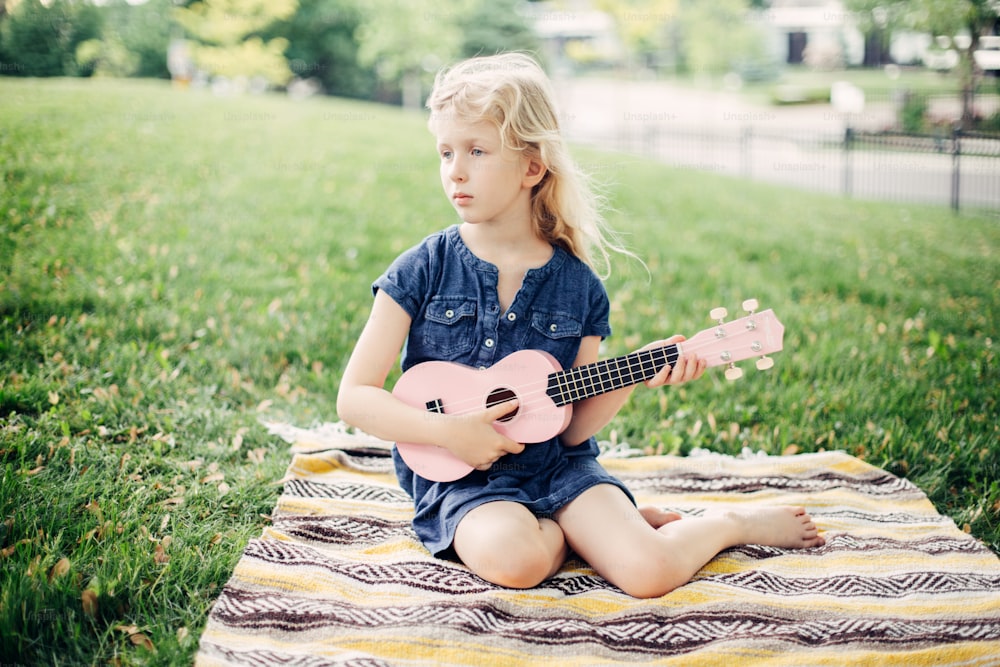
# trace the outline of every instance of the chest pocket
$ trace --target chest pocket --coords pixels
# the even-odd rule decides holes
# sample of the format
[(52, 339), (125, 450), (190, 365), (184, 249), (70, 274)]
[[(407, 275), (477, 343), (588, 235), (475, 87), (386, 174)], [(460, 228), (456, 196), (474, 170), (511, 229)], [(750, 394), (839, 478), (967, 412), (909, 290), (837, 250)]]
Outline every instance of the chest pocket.
[(524, 345), (525, 348), (545, 350), (554, 355), (566, 367), (575, 360), (582, 334), (582, 322), (565, 313), (536, 311), (532, 315), (531, 322)]
[(477, 317), (477, 309), (476, 302), (465, 297), (435, 296), (430, 301), (425, 311), (423, 341), (426, 348), (434, 353), (448, 357), (466, 352), (474, 347)]

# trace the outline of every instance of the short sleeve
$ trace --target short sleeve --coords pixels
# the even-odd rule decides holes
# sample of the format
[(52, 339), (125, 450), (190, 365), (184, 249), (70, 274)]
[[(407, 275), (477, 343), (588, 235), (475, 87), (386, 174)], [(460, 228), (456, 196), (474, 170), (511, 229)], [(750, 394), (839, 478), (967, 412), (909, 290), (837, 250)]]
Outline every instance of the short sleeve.
[(394, 260), (382, 275), (373, 282), (372, 287), (373, 295), (382, 290), (404, 309), (411, 318), (415, 318), (420, 311), (427, 290), (430, 261), (426, 243), (422, 243), (404, 252)]

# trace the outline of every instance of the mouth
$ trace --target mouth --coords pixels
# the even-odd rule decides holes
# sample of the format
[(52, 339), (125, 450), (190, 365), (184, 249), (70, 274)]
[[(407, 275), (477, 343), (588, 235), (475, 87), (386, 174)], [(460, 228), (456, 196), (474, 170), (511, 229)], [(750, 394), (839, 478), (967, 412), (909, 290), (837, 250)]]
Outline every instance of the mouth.
[(472, 196), (465, 193), (460, 192), (456, 192), (452, 196), (453, 201), (458, 204), (462, 204), (470, 202), (473, 198)]

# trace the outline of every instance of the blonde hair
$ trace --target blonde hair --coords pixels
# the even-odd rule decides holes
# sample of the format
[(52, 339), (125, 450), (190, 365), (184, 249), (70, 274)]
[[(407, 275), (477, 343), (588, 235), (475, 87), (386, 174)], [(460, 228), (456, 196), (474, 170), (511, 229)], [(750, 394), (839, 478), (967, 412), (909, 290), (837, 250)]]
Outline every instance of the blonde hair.
[(572, 159), (562, 136), (551, 83), (539, 65), (529, 56), (519, 53), (506, 53), (493, 56), (471, 58), (439, 72), (427, 102), (433, 124), (435, 118), (448, 113), (494, 122), (498, 126), (503, 147), (525, 152), (526, 157), (539, 160), (547, 169), (545, 176), (533, 189), (531, 199), (532, 218), (537, 234), (550, 243), (561, 247), (588, 264), (604, 278), (610, 273), (609, 249), (631, 255), (619, 243), (604, 221), (601, 211), (602, 200), (588, 178)]

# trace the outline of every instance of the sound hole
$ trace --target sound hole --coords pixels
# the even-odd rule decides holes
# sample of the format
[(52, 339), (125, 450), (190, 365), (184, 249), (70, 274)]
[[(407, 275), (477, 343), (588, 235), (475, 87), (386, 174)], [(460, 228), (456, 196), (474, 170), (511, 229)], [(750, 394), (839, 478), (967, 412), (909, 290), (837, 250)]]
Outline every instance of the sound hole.
[[(487, 398), (487, 408), (516, 398), (516, 394), (511, 390), (507, 388), (499, 388), (492, 391)], [(496, 421), (507, 422), (511, 420), (517, 415), (519, 408), (515, 407), (512, 411), (506, 414)]]

